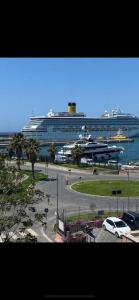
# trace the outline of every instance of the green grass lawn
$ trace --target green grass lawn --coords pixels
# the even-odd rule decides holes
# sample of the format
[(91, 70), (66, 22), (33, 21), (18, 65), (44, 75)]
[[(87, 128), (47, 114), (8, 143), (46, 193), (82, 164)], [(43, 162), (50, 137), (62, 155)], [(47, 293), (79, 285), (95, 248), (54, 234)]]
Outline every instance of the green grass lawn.
[[(47, 180), (48, 176), (41, 173), (42, 172), (36, 171), (35, 172), (35, 179), (33, 179), (32, 175), (32, 171), (27, 170), (23, 170), (19, 172), (23, 175), (27, 175), (28, 177), (23, 180), (22, 183), (17, 185), (17, 189), (16, 190), (14, 189), (11, 191), (10, 196), (8, 194), (7, 197), (13, 197), (13, 199), (24, 198), (24, 196), (26, 192), (26, 191), (31, 184), (35, 184), (40, 181), (45, 180)], [(0, 194), (0, 199), (2, 195), (3, 198), (3, 194)]]
[[(48, 176), (44, 174), (39, 171), (35, 171), (35, 181), (34, 179), (35, 182), (43, 180), (45, 180), (49, 177)], [(21, 173), (26, 175), (29, 176), (28, 179), (29, 181), (29, 179), (32, 180), (32, 171), (30, 170), (24, 170), (19, 172), (21, 172)]]
[(117, 196), (119, 197), (134, 196), (136, 197), (139, 196), (139, 181), (134, 181), (130, 180), (128, 183), (128, 180), (96, 180), (94, 181), (90, 181), (80, 182), (72, 185), (72, 188), (76, 191), (87, 194), (95, 195), (108, 196), (112, 196), (112, 190), (120, 190), (123, 192)]
[(33, 183), (36, 183), (43, 180), (47, 180), (48, 176), (43, 174), (44, 173), (41, 173), (37, 171), (35, 171), (35, 179), (32, 178), (32, 171), (26, 170), (27, 171), (22, 170), (24, 171), (19, 171), (23, 174), (28, 176), (29, 177), (22, 182), (22, 186), (17, 193), (16, 197), (19, 197), (19, 194), (21, 198), (24, 194), (24, 193), (29, 186), (30, 185)]

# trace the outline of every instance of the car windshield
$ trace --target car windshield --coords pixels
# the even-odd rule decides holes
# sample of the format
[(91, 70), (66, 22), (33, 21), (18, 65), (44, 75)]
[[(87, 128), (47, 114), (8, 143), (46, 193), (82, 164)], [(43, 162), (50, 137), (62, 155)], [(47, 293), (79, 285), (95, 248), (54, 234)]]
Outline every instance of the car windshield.
[(115, 222), (116, 227), (120, 228), (121, 227), (126, 227), (127, 225), (122, 221), (119, 221)]

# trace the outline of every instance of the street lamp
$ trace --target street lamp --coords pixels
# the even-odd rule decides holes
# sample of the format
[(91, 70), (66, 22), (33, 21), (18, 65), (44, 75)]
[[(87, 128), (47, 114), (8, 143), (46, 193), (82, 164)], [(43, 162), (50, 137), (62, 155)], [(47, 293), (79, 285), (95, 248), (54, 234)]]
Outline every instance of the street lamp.
[(45, 176), (46, 174), (46, 166), (47, 168), (47, 176), (48, 174), (48, 163), (46, 159), (46, 155), (45, 157)]
[(129, 200), (130, 202), (129, 195), (129, 169), (127, 170), (128, 180), (128, 211), (129, 209)]
[(116, 190), (112, 190), (112, 195), (113, 195), (117, 196), (117, 201), (116, 199), (117, 205), (116, 203), (117, 209), (117, 217), (118, 215), (118, 194), (121, 194), (122, 191), (120, 190), (114, 189)]
[(118, 191), (116, 191), (117, 199), (117, 217), (118, 215)]
[(56, 196), (57, 194), (56, 200), (57, 198), (57, 204), (56, 217), (56, 223), (58, 228), (58, 173), (56, 179), (57, 185), (57, 191)]

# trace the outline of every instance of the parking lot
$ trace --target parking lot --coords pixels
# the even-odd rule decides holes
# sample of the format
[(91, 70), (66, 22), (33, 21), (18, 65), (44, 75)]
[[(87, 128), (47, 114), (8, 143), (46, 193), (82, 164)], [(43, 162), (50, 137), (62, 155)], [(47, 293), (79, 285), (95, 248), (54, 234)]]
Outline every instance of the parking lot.
[(95, 242), (101, 243), (105, 242), (103, 243), (114, 243), (121, 242), (121, 239), (116, 237), (115, 235), (107, 231), (102, 228), (96, 228), (95, 230), (94, 228), (94, 233), (96, 236)]

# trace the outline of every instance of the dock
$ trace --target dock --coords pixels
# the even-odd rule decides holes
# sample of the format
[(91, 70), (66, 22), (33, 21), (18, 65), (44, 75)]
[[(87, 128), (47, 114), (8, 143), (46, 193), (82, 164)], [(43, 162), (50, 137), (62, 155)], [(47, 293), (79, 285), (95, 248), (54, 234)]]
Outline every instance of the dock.
[(120, 139), (104, 138), (96, 138), (95, 141), (105, 143), (125, 143), (134, 142), (134, 139), (130, 138)]

